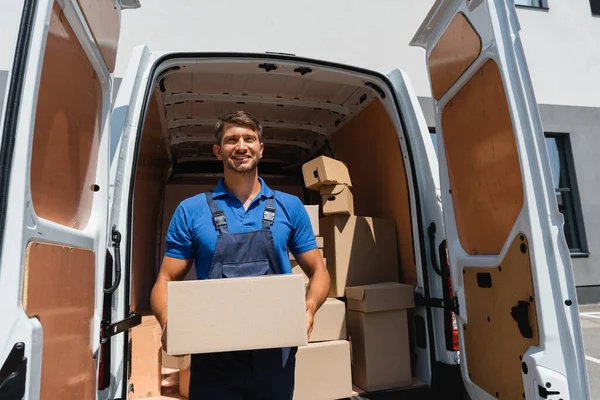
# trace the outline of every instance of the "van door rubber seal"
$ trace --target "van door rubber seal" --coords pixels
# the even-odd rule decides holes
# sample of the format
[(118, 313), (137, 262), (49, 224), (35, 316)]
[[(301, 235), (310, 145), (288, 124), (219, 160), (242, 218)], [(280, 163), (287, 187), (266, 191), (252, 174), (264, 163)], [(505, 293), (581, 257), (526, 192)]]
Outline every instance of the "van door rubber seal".
[(7, 209), (7, 204), (8, 192), (13, 161), (17, 123), (20, 110), (22, 91), (24, 83), (25, 70), (27, 65), (32, 34), (34, 18), (36, 13), (38, 4), (37, 0), (25, 0), (19, 30), (18, 37), (13, 66), (10, 77), (10, 82), (3, 130), (2, 141), (0, 145), (0, 254), (2, 254), (4, 232)]

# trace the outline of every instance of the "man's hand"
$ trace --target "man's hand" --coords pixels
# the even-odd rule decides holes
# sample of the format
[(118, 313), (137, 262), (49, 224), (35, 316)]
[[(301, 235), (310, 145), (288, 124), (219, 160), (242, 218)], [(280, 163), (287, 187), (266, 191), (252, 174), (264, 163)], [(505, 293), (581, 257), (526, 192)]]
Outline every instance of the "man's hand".
[(312, 332), (315, 314), (327, 298), (330, 287), (330, 277), (319, 251), (316, 249), (304, 253), (295, 255), (296, 260), (299, 264), (309, 279), (309, 287), (306, 299), (307, 332), (309, 339)]

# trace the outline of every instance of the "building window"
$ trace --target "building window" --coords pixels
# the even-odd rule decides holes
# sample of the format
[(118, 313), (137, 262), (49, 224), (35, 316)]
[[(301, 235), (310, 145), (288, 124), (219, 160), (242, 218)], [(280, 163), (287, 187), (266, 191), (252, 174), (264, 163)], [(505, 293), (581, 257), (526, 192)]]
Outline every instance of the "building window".
[(578, 189), (576, 179), (572, 151), (568, 134), (546, 133), (546, 143), (549, 156), (553, 179), (559, 211), (563, 214), (565, 220), (564, 229), (565, 236), (570, 250), (574, 255), (587, 255), (588, 250)]
[(546, 0), (514, 0), (515, 4), (515, 5), (522, 6), (540, 8), (548, 8)]
[(600, 16), (600, 0), (590, 0), (591, 9), (592, 15), (595, 15)]
[[(585, 232), (579, 194), (577, 186), (573, 157), (569, 138), (568, 134), (560, 133), (546, 133), (546, 143), (549, 156), (554, 186), (559, 210), (564, 215), (564, 232), (568, 246), (573, 257), (586, 257), (589, 253)], [(437, 155), (438, 154), (435, 128), (429, 128), (433, 145)]]

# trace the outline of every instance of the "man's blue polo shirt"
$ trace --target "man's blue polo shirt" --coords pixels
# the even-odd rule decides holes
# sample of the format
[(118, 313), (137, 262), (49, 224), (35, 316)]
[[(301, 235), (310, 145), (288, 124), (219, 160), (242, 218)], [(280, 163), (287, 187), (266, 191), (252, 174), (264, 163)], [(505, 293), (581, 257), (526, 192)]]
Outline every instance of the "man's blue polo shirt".
[[(222, 178), (213, 192), (213, 198), (226, 217), (229, 233), (237, 233), (261, 230), (266, 200), (275, 196), (275, 219), (271, 229), (279, 262), (284, 273), (291, 273), (291, 266), (287, 249), (289, 247), (293, 254), (300, 254), (317, 248), (315, 239), (309, 217), (302, 203), (298, 197), (282, 192), (273, 192), (260, 177), (261, 190), (246, 211), (241, 202), (231, 193), (226, 191)], [(195, 259), (195, 266), (198, 279), (206, 279), (213, 259), (218, 233), (214, 225), (205, 194), (203, 193), (181, 201), (172, 218), (166, 237), (166, 255), (177, 259)]]

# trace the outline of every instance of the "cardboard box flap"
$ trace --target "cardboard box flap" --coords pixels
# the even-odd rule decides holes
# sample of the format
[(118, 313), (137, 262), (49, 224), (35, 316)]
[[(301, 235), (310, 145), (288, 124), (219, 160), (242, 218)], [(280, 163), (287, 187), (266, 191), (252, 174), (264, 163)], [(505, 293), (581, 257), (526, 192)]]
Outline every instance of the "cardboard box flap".
[(323, 185), (347, 184), (348, 186), (352, 186), (348, 169), (343, 162), (324, 156), (320, 156), (306, 163), (302, 167), (303, 178), (306, 187), (310, 189), (317, 190)]
[(375, 284), (351, 287), (346, 288), (347, 309), (364, 312), (375, 312), (402, 309), (410, 308), (414, 307), (414, 287), (411, 285), (402, 284), (394, 282), (387, 282)]
[(336, 196), (341, 194), (344, 190), (348, 188), (348, 186), (344, 184), (341, 184), (337, 185), (325, 185), (320, 187), (320, 194), (323, 195), (329, 195)]

